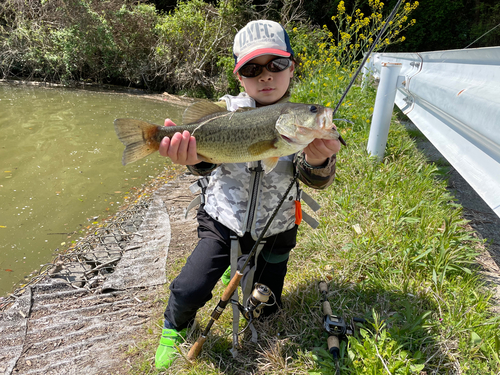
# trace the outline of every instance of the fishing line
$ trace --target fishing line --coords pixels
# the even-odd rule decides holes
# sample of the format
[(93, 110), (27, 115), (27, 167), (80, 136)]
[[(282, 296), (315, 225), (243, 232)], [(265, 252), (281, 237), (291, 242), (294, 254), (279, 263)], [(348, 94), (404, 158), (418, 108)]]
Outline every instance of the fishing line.
[[(380, 39), (385, 32), (391, 20), (393, 19), (403, 0), (399, 0), (387, 18), (381, 30), (365, 55), (357, 70), (350, 81), (332, 114), (332, 118), (336, 113), (341, 105), (347, 94), (351, 88), (364, 65)], [(352, 123), (352, 121), (344, 119), (334, 119), (345, 121)], [(345, 145), (345, 141), (341, 143)], [(292, 183), (293, 184), (296, 179), (296, 177)], [(339, 140), (341, 138), (339, 134)], [(272, 248), (270, 252), (272, 254)]]
[[(390, 22), (394, 17), (401, 4), (405, 0), (399, 0), (387, 18), (381, 30), (378, 34), (375, 40), (364, 57), (362, 61), (354, 75), (349, 83), (337, 105), (334, 110), (332, 114), (332, 119), (335, 114), (339, 108), (351, 88), (364, 65), (377, 44), (389, 25)], [(274, 218), (275, 215), (272, 215), (268, 221), (261, 235), (254, 246), (256, 247), (261, 240), (271, 222)], [(260, 272), (259, 277), (262, 275), (268, 262), (266, 260), (264, 266)], [(294, 184), (298, 177), (298, 173), (296, 173), (291, 185)], [(271, 255), (274, 248), (274, 242), (269, 252)], [(346, 121), (352, 123), (352, 121), (344, 119), (335, 119)], [(275, 214), (282, 203), (282, 200), (276, 209)], [(258, 259), (255, 259), (255, 263), (257, 266)]]
[[(380, 39), (385, 32), (391, 20), (393, 19), (403, 0), (399, 0), (386, 20), (384, 25), (373, 43), (368, 51), (365, 55), (363, 60), (349, 83), (337, 105), (334, 110), (332, 114), (332, 119), (335, 114), (339, 108), (351, 88), (364, 65)], [(280, 201), (274, 213), (270, 218), (266, 224), (266, 226), (263, 230), (260, 237), (259, 237), (254, 245), (255, 249), (260, 242), (268, 228), (270, 224), (282, 203), (282, 201)], [(266, 260), (264, 266), (259, 274), (259, 278), (262, 275), (268, 262)], [(291, 185), (294, 184), (298, 177), (298, 171), (295, 175)], [(274, 242), (269, 252), (271, 255), (274, 248)], [(343, 119), (335, 119), (345, 121), (353, 123), (352, 121)], [(257, 266), (258, 259), (255, 259), (255, 263)], [(242, 270), (246, 267), (244, 266)]]
[(463, 48), (466, 49), (479, 40), (489, 33), (495, 29), (500, 26), (500, 22), (499, 24), (495, 26), (491, 29), (482, 35), (471, 43), (465, 47)]
[[(210, 320), (196, 342), (192, 346), (188, 352), (187, 359), (192, 360), (196, 358), (199, 354), (210, 330), (212, 326), (218, 319), (229, 302), (231, 297), (238, 286), (243, 276), (243, 273), (252, 256), (254, 256), (258, 246), (264, 237), (264, 236), (279, 210), (299, 176), (299, 171), (296, 169), (292, 181), (283, 196), (280, 200), (255, 243), (249, 254), (248, 258), (242, 266), (241, 270), (237, 270), (225, 290), (211, 315)], [(403, 0), (399, 0), (390, 15), (386, 20), (384, 25), (353, 77), (344, 92), (332, 115), (332, 118), (345, 98), (369, 56), (382, 36)]]
[(378, 43), (380, 39), (385, 32), (390, 22), (394, 17), (397, 11), (403, 0), (399, 0), (397, 4), (396, 4), (388, 18), (385, 21), (385, 23), (372, 45), (370, 47), (352, 78), (343, 94), (333, 112), (332, 117), (335, 115), (348, 93), (369, 57)]

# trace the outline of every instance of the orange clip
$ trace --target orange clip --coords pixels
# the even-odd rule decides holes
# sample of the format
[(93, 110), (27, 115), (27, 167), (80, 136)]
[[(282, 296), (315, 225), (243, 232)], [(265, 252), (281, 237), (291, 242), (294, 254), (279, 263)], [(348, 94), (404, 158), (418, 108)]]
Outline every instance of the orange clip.
[(295, 200), (295, 224), (300, 225), (300, 224), (302, 220), (302, 214), (301, 203), (299, 200)]

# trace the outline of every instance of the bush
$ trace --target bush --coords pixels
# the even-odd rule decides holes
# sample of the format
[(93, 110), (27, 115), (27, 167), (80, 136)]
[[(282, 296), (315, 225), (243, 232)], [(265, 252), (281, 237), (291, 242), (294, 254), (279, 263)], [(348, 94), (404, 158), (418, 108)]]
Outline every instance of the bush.
[(200, 89), (208, 96), (215, 90), (221, 90), (217, 83), (219, 69), (218, 65), (219, 59), (231, 50), (233, 37), (235, 32), (226, 18), (232, 12), (222, 12), (201, 0), (193, 0), (179, 3), (175, 11), (161, 18), (155, 27), (157, 39), (151, 59), (154, 66), (153, 75), (150, 80), (155, 82), (155, 87), (166, 86), (175, 91), (189, 91), (195, 88)]
[(145, 64), (155, 37), (152, 31), (158, 17), (154, 6), (142, 4), (128, 5), (118, 0), (106, 2), (87, 0), (62, 0), (37, 2), (33, 0), (29, 0), (25, 3), (13, 0), (7, 0), (3, 6), (2, 13), (8, 21), (1, 29), (2, 56), (0, 68), (4, 77), (11, 75), (15, 75), (31, 79), (68, 82), (74, 80), (85, 80), (97, 82), (115, 82), (139, 85), (146, 68)]
[[(96, 0), (6, 0), (0, 7), (0, 71), (3, 77), (16, 77), (66, 83), (77, 81), (120, 84), (174, 93), (183, 93), (193, 96), (213, 98), (222, 93), (238, 94), (240, 85), (232, 72), (234, 65), (231, 51), (234, 37), (237, 31), (250, 20), (262, 18), (275, 19), (285, 25), (289, 31), (294, 27), (302, 31), (304, 36), (311, 28), (310, 24), (302, 19), (303, 0), (283, 0), (280, 8), (270, 3), (256, 7), (250, 0), (207, 2), (200, 0), (183, 1), (170, 13), (159, 13), (153, 5), (122, 0), (112, 0), (104, 2)], [(297, 37), (293, 49), (316, 48), (317, 42), (305, 37)]]

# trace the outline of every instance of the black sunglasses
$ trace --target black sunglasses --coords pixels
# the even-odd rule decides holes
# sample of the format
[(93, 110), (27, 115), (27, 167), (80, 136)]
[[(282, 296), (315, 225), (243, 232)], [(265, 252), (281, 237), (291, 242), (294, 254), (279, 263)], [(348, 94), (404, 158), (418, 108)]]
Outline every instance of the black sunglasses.
[(292, 62), (291, 58), (282, 57), (274, 59), (264, 65), (257, 64), (253, 63), (249, 63), (242, 66), (237, 72), (242, 76), (248, 78), (253, 78), (258, 76), (263, 72), (264, 67), (270, 72), (276, 73), (284, 70), (291, 66)]

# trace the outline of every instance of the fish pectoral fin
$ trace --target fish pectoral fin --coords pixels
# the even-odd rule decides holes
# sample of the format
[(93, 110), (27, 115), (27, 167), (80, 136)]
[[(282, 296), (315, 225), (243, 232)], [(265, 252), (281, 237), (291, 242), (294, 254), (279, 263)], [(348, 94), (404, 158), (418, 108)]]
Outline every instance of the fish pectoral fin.
[(254, 156), (258, 156), (271, 149), (276, 149), (275, 145), (277, 141), (277, 139), (272, 139), (274, 140), (267, 140), (261, 141), (254, 143), (248, 147), (248, 151), (250, 155)]
[(264, 168), (265, 174), (266, 174), (270, 172), (274, 169), (277, 164), (279, 160), (279, 157), (268, 157), (270, 158), (263, 159), (262, 162)]
[(200, 154), (197, 154), (198, 159), (204, 162), (211, 163), (213, 163), (213, 159)]

